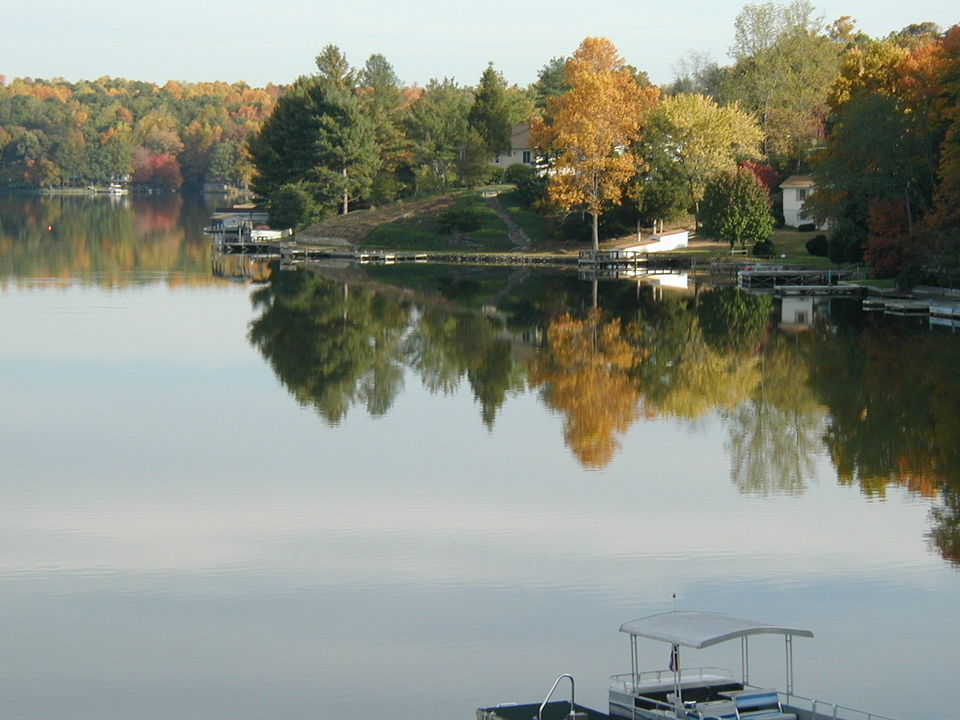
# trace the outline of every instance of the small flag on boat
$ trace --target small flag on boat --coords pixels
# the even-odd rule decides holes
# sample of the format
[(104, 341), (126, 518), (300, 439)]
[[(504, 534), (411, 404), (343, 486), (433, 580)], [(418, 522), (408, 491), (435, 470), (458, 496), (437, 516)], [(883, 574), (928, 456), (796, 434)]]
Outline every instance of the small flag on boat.
[(674, 672), (678, 672), (680, 667), (679, 662), (679, 646), (673, 645), (672, 647), (669, 665), (669, 669)]

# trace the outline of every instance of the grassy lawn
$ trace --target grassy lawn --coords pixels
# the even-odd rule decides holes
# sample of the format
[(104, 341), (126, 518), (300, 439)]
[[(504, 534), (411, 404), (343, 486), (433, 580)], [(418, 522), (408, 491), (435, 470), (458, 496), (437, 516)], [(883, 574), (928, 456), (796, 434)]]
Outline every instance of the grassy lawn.
[(774, 230), (771, 239), (776, 251), (776, 259), (789, 263), (803, 264), (812, 268), (831, 268), (836, 266), (829, 258), (810, 255), (807, 251), (805, 245), (810, 239), (819, 234), (823, 234), (823, 231), (809, 231), (801, 232), (791, 228), (781, 228)]
[[(451, 204), (439, 213), (416, 215), (381, 225), (372, 231), (362, 245), (367, 248), (402, 250), (451, 251), (507, 251), (512, 249), (506, 227), (481, 196), (482, 189), (460, 194), (454, 198)], [(472, 230), (443, 232), (440, 221), (443, 212), (470, 212), (479, 220), (478, 227)]]
[(547, 230), (548, 222), (547, 218), (530, 210), (530, 209), (521, 204), (517, 194), (512, 191), (501, 193), (499, 197), (500, 203), (503, 209), (519, 227), (523, 230), (533, 243), (540, 243), (549, 239)]

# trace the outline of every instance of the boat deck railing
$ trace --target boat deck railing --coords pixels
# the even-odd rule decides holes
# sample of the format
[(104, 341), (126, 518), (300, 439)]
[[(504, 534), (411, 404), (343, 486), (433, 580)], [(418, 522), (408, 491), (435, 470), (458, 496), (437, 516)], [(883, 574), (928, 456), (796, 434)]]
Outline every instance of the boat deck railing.
[[(621, 689), (625, 692), (634, 692), (638, 689), (658, 685), (672, 685), (675, 679), (673, 670), (663, 669), (665, 670), (645, 671), (638, 674), (628, 673), (611, 676), (611, 685)], [(696, 668), (682, 668), (679, 673), (679, 679), (680, 683), (726, 680), (733, 680), (733, 674), (727, 669), (716, 667), (707, 666)]]
[(782, 692), (778, 692), (781, 702), (785, 709), (789, 706), (791, 710), (799, 710), (804, 713), (798, 717), (808, 717), (812, 720), (896, 720), (889, 716), (861, 710), (854, 708)]

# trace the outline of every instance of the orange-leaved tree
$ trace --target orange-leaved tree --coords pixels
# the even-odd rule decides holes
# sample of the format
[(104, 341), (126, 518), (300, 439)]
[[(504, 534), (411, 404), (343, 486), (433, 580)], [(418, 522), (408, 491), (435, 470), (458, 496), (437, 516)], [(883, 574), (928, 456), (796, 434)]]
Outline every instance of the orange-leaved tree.
[(584, 40), (565, 66), (564, 79), (569, 91), (548, 100), (545, 120), (536, 119), (531, 123), (532, 142), (550, 158), (550, 178), (548, 190), (551, 199), (566, 211), (581, 206), (591, 215), (593, 248), (599, 248), (598, 219), (605, 206), (619, 203), (625, 186), (642, 167), (642, 158), (628, 150), (639, 141), (646, 114), (658, 102), (660, 91), (655, 87), (638, 83), (634, 70), (625, 64), (612, 43), (606, 38), (589, 37)]

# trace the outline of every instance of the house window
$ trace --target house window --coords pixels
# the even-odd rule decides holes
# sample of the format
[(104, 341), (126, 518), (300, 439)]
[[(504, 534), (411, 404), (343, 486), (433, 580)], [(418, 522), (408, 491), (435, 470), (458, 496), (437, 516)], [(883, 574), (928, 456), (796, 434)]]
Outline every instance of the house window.
[(522, 162), (525, 164), (531, 164), (531, 151), (525, 149), (522, 153)]
[(796, 311), (795, 316), (795, 322), (798, 324), (806, 324), (808, 321), (808, 316), (806, 311)]
[(803, 188), (796, 190), (796, 199), (798, 202), (802, 202), (806, 200), (807, 196), (807, 189)]

